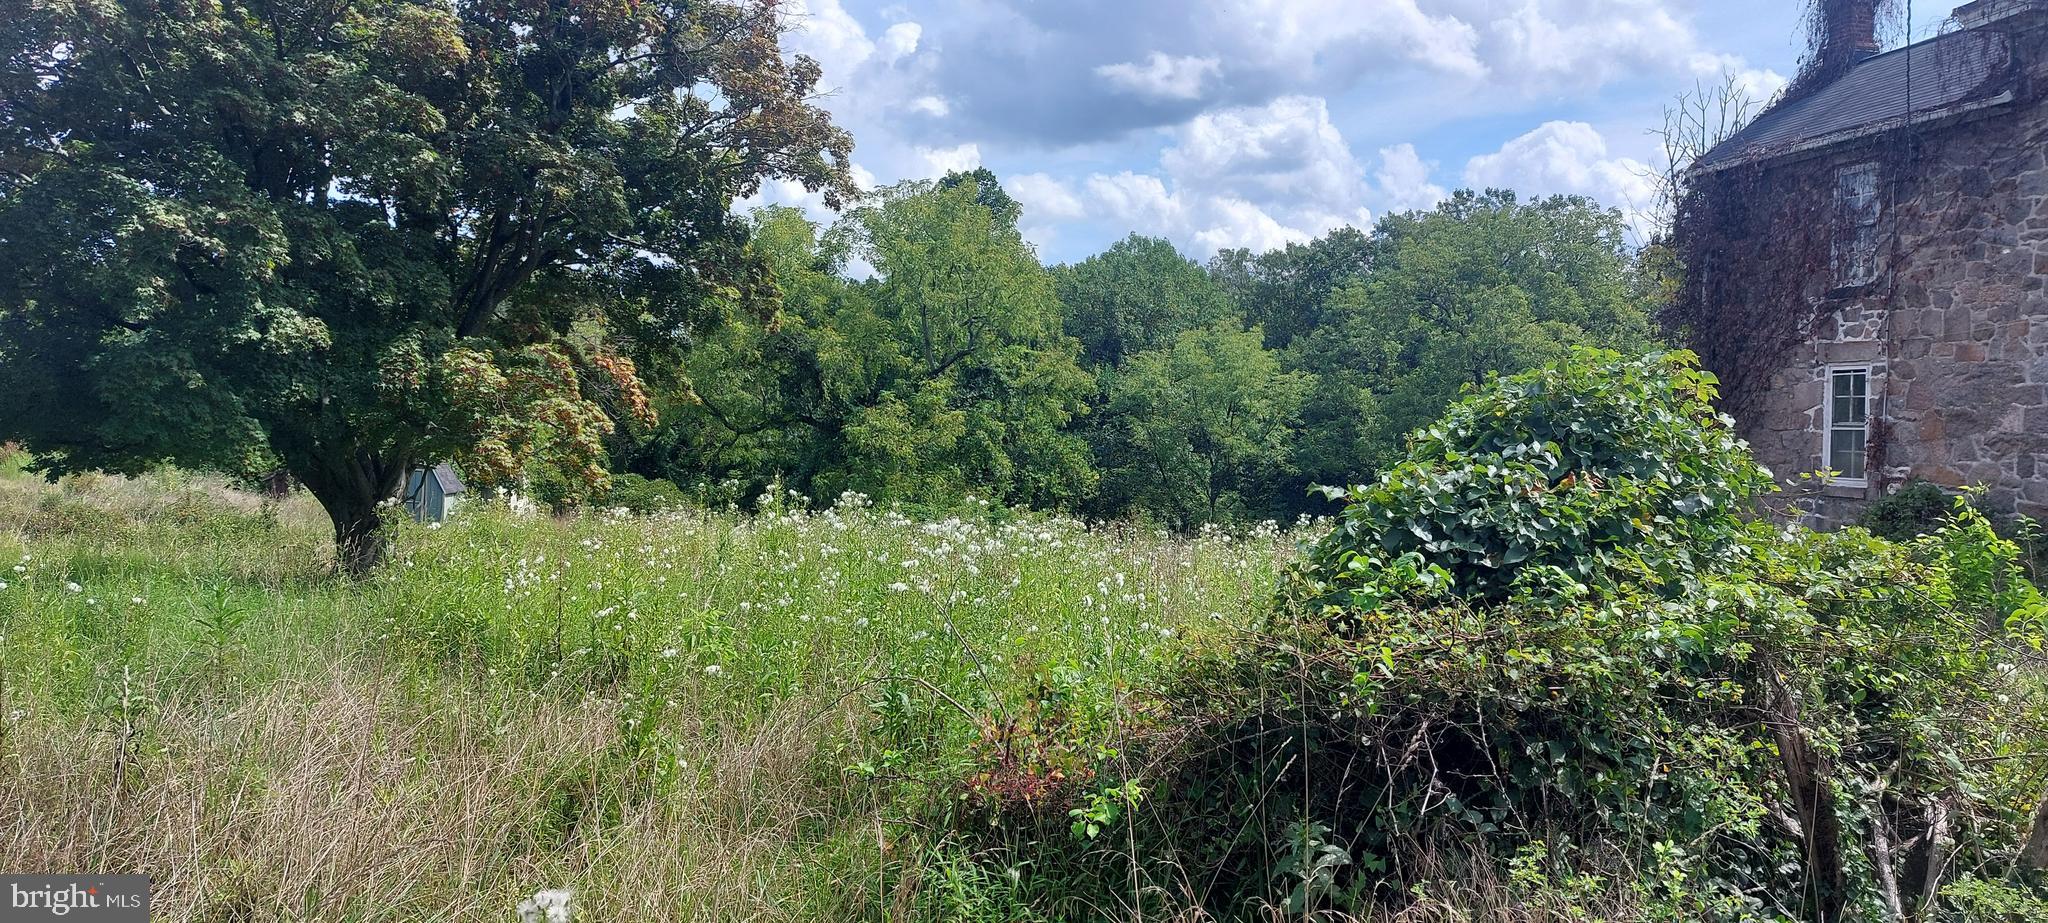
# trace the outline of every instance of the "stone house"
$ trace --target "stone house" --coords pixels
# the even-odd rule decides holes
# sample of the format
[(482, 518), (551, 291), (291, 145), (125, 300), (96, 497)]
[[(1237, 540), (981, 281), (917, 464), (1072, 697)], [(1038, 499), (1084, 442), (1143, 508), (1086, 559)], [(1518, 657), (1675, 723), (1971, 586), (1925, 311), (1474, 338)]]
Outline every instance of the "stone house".
[(1994, 508), (2039, 518), (2048, 510), (2048, 160), (2048, 0), (1980, 0), (1958, 8), (1942, 35), (1879, 54), (1873, 0), (1828, 6), (1817, 59), (1781, 100), (1695, 163), (1674, 241), (1688, 268), (1672, 320), (1709, 368), (1722, 378), (1723, 403), (1741, 432), (1814, 522), (1825, 525), (1851, 521), (1862, 506), (1916, 477), (1950, 487), (1981, 485)]

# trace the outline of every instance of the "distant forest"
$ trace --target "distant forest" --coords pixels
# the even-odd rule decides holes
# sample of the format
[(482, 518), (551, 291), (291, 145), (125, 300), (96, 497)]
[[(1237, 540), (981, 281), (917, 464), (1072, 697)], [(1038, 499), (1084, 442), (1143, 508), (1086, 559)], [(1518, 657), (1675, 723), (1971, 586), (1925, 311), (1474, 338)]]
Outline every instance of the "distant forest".
[[(648, 384), (658, 423), (635, 426), (629, 413), (606, 447), (623, 483), (642, 491), (638, 477), (663, 479), (705, 502), (746, 504), (773, 488), (828, 503), (845, 491), (937, 511), (975, 500), (1150, 521), (1173, 528), (1290, 517), (1328, 509), (1312, 487), (1363, 482), (1401, 452), (1405, 435), (1436, 417), (1463, 388), (1556, 359), (1581, 344), (1637, 353), (1654, 343), (1649, 318), (1664, 286), (1654, 262), (1627, 245), (1622, 215), (1581, 197), (1521, 200), (1511, 191), (1460, 192), (1430, 211), (1385, 216), (1369, 232), (1349, 227), (1275, 251), (1224, 250), (1203, 266), (1161, 239), (1133, 235), (1076, 264), (1044, 267), (1018, 229), (1021, 208), (986, 169), (884, 188), (828, 227), (789, 207), (754, 212), (752, 246), (765, 264), (772, 311), (728, 310), (690, 345), (682, 374)], [(575, 503), (574, 478), (528, 473), (543, 500)]]

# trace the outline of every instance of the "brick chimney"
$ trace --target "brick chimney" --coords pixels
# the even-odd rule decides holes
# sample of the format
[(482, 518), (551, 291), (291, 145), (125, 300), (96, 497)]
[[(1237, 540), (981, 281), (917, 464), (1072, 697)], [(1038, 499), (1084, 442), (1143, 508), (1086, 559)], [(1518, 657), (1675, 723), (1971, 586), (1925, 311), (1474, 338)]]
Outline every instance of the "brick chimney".
[(1854, 63), (1875, 54), (1881, 50), (1876, 34), (1876, 9), (1878, 0), (1834, 0), (1827, 5), (1825, 27), (1827, 31), (1824, 43), (1839, 60)]

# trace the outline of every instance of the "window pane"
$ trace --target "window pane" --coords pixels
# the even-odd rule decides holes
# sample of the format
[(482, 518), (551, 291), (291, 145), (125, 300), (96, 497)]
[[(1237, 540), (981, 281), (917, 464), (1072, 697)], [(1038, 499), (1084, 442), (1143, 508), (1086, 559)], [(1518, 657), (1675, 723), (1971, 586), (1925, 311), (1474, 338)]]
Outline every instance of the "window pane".
[(1861, 428), (1831, 430), (1830, 436), (1830, 456), (1827, 466), (1843, 477), (1859, 479), (1864, 477), (1864, 456), (1868, 434)]

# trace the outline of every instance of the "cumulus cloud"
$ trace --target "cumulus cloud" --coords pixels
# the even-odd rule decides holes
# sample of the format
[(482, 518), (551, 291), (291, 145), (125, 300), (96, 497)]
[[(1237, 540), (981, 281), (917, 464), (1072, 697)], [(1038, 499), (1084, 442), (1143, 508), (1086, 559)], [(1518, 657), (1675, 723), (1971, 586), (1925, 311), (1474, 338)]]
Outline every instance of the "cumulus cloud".
[(1774, 98), (1789, 82), (1788, 78), (1771, 69), (1751, 67), (1740, 56), (1699, 52), (1687, 58), (1688, 71), (1703, 84), (1712, 86), (1724, 81), (1730, 82), (1759, 109)]
[[(795, 28), (784, 48), (816, 57), (825, 69), (823, 105), (857, 138), (859, 160), (885, 183), (987, 165), (1009, 174), (1005, 187), (1026, 206), (1027, 235), (1043, 245), (1064, 229), (1063, 243), (1135, 230), (1169, 237), (1191, 252), (1223, 246), (1272, 247), (1388, 212), (1431, 208), (1451, 187), (1465, 184), (1585, 194), (1630, 211), (1651, 207), (1651, 187), (1636, 156), (1655, 158), (1649, 142), (1616, 144), (1592, 127), (1621, 87), (1645, 87), (1628, 104), (1651, 112), (1671, 92), (1727, 74), (1755, 98), (1775, 94), (1785, 77), (1708, 43), (1693, 26), (1695, 0), (1119, 0), (785, 0)], [(1488, 152), (1500, 134), (1474, 142), (1461, 120), (1488, 125), (1566, 99), (1595, 122), (1551, 121)], [(814, 199), (773, 185), (763, 194), (809, 204)]]
[(1607, 206), (1619, 208), (1639, 231), (1647, 226), (1650, 210), (1655, 207), (1655, 185), (1648, 165), (1634, 158), (1610, 156), (1607, 140), (1596, 128), (1584, 122), (1552, 121), (1505, 143), (1498, 151), (1473, 157), (1465, 167), (1465, 183), (1476, 188), (1510, 188), (1529, 194), (1574, 194), (1588, 196)]
[(881, 44), (887, 59), (892, 63), (916, 52), (922, 35), (922, 26), (915, 22), (900, 22), (891, 25), (884, 31)]
[(1215, 57), (1171, 56), (1154, 51), (1143, 65), (1129, 62), (1097, 66), (1094, 72), (1111, 85), (1124, 91), (1150, 97), (1191, 100), (1201, 97), (1204, 80), (1220, 72), (1220, 59)]
[(1090, 176), (1085, 189), (1099, 216), (1142, 232), (1166, 236), (1198, 254), (1228, 247), (1267, 249), (1310, 238), (1343, 224), (1368, 225), (1372, 216), (1364, 201), (1373, 193), (1365, 169), (1331, 119), (1326, 100), (1314, 97), (1283, 97), (1263, 106), (1229, 108), (1198, 116), (1175, 130), (1175, 143), (1161, 154), (1158, 174), (1128, 171)]
[(1381, 208), (1390, 213), (1431, 209), (1448, 195), (1446, 189), (1431, 180), (1437, 164), (1423, 160), (1411, 142), (1379, 149), (1380, 164), (1374, 176)]
[(1068, 184), (1043, 172), (1035, 172), (1008, 177), (1003, 180), (1003, 185), (1010, 195), (1022, 204), (1027, 218), (1041, 221), (1078, 219), (1085, 216), (1086, 210), (1080, 199)]
[(979, 147), (973, 143), (965, 143), (956, 146), (945, 148), (917, 147), (917, 151), (926, 165), (925, 175), (938, 176), (951, 172), (966, 172), (978, 168), (982, 162)]

